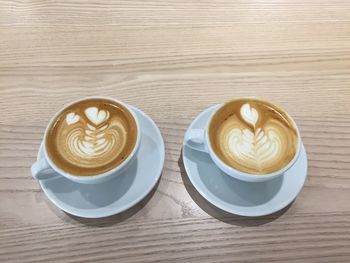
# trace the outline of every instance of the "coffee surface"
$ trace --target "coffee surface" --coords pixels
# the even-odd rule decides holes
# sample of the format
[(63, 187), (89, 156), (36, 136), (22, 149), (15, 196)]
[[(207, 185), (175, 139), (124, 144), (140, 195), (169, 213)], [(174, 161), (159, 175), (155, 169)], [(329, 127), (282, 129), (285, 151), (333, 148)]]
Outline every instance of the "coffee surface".
[(137, 128), (136, 123), (131, 113), (122, 105), (112, 100), (99, 98), (97, 99), (93, 98), (78, 102), (69, 106), (58, 115), (49, 128), (46, 139), (46, 150), (51, 160), (62, 170), (70, 174), (78, 176), (88, 176), (100, 174), (109, 171), (117, 166), (130, 155), (135, 146), (137, 138)]
[(209, 127), (209, 138), (212, 148), (218, 157), (228, 165), (242, 172), (253, 174), (268, 174), (279, 170), (283, 168), (291, 162), (295, 156), (298, 148), (298, 134), (294, 123), (288, 115), (281, 109), (277, 106), (269, 102), (257, 99), (242, 99), (232, 101), (227, 103), (216, 112), (212, 118)]

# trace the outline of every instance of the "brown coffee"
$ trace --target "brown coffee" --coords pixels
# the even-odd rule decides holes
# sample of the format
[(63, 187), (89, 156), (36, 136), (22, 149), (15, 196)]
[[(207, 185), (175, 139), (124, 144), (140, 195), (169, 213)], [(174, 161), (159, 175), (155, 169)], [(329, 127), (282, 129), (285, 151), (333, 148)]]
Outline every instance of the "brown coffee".
[(137, 139), (137, 124), (132, 114), (122, 105), (112, 100), (101, 98), (91, 98), (73, 104), (61, 111), (52, 123), (48, 130), (46, 138), (46, 150), (49, 157), (54, 163), (59, 168), (65, 172), (77, 176), (91, 176), (101, 174), (110, 170), (116, 167), (120, 164), (128, 157), (135, 147)]
[(209, 125), (209, 139), (212, 149), (219, 158), (228, 165), (237, 170), (251, 174), (268, 174), (280, 170), (290, 163), (296, 155), (298, 148), (298, 134), (296, 126), (294, 122), (284, 110), (269, 102), (258, 99), (238, 99), (226, 103), (214, 114)]

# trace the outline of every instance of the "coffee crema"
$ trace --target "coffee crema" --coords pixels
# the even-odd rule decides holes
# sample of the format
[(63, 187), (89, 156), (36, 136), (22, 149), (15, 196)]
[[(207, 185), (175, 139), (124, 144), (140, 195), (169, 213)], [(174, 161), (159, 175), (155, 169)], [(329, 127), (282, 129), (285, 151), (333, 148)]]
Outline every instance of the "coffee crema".
[(135, 147), (137, 139), (137, 125), (135, 120), (131, 113), (122, 105), (112, 100), (101, 98), (92, 98), (77, 102), (69, 106), (60, 112), (49, 128), (46, 138), (46, 150), (49, 157), (59, 169), (76, 176), (90, 176), (104, 173), (116, 167), (120, 164), (128, 157)]
[(212, 149), (223, 162), (235, 169), (246, 173), (259, 175), (272, 173), (282, 169), (294, 159), (298, 149), (298, 132), (293, 120), (289, 117), (287, 113), (272, 103), (258, 99), (238, 99), (226, 103), (214, 114), (209, 125), (209, 139)]

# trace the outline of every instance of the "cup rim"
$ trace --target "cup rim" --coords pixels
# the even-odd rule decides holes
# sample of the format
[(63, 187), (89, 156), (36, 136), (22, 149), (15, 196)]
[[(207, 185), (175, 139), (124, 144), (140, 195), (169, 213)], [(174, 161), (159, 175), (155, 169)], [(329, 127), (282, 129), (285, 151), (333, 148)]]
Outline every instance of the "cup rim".
[[(254, 178), (257, 180), (271, 179), (280, 175), (287, 171), (296, 161), (300, 153), (301, 147), (301, 138), (299, 129), (294, 120), (288, 112), (275, 103), (261, 98), (255, 97), (241, 97), (243, 98), (232, 99), (218, 105), (217, 109), (214, 110), (211, 115), (206, 126), (205, 135), (206, 143), (208, 147), (210, 154), (215, 156), (217, 162), (228, 171), (232, 174), (237, 174), (250, 180)], [(209, 137), (209, 128), (211, 124), (213, 118), (217, 111), (218, 111), (228, 104), (239, 100), (243, 100), (245, 99), (251, 99), (265, 103), (271, 104), (275, 107), (280, 111), (286, 114), (295, 129), (297, 133), (297, 149), (293, 158), (289, 163), (282, 168), (276, 171), (270, 173), (264, 174), (253, 174), (244, 172), (234, 168), (225, 163), (224, 161), (219, 158), (212, 148)]]
[[(89, 96), (78, 99), (66, 104), (58, 110), (50, 120), (48, 124), (45, 129), (43, 140), (43, 148), (45, 157), (49, 164), (55, 171), (61, 175), (66, 177), (72, 180), (87, 181), (91, 181), (109, 176), (111, 174), (123, 169), (135, 155), (140, 145), (141, 135), (140, 126), (139, 121), (136, 115), (129, 105), (121, 101), (109, 96)], [(84, 101), (89, 99), (104, 99), (113, 101), (118, 103), (125, 107), (133, 117), (136, 124), (137, 132), (136, 142), (133, 149), (127, 158), (115, 167), (110, 170), (100, 174), (85, 176), (80, 176), (68, 173), (60, 168), (55, 164), (53, 160), (51, 160), (47, 152), (46, 145), (46, 141), (50, 127), (56, 119), (65, 109), (74, 104), (83, 101)]]

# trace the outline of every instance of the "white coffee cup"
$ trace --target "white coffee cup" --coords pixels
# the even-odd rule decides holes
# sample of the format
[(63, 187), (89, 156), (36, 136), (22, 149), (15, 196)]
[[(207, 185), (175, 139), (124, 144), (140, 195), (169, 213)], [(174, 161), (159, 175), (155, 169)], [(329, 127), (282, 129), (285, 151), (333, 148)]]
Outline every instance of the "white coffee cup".
[(221, 104), (212, 114), (208, 121), (207, 125), (205, 129), (192, 129), (187, 131), (184, 139), (186, 146), (198, 151), (204, 152), (209, 154), (211, 158), (218, 168), (222, 170), (226, 174), (240, 180), (248, 182), (261, 182), (273, 179), (284, 174), (287, 170), (291, 168), (296, 161), (300, 153), (301, 145), (301, 139), (299, 130), (293, 119), (284, 111), (288, 116), (293, 123), (296, 130), (297, 131), (298, 141), (297, 149), (294, 157), (288, 164), (281, 169), (277, 171), (267, 174), (258, 174), (260, 175), (246, 173), (233, 168), (220, 159), (214, 151), (211, 146), (208, 133), (211, 120), (217, 111), (221, 109), (225, 104)]
[[(32, 165), (31, 170), (32, 176), (36, 179), (41, 180), (45, 180), (53, 178), (53, 177), (62, 176), (72, 181), (79, 183), (91, 184), (100, 183), (104, 182), (113, 178), (123, 173), (132, 163), (135, 159), (140, 146), (141, 137), (141, 133), (139, 121), (136, 115), (130, 107), (126, 104), (120, 101), (110, 97), (96, 96), (88, 97), (77, 100), (69, 104), (64, 107), (59, 111), (55, 115), (51, 120), (48, 125), (45, 132), (43, 142), (43, 146), (44, 158), (38, 160)], [(126, 159), (121, 163), (112, 169), (106, 172), (99, 174), (91, 176), (78, 176), (70, 174), (64, 171), (57, 166), (48, 156), (46, 147), (45, 142), (50, 128), (52, 124), (61, 113), (64, 109), (78, 102), (88, 99), (106, 99), (114, 101), (120, 104), (126, 108), (130, 112), (134, 119), (136, 124), (137, 130), (137, 136), (135, 145), (132, 151)]]

